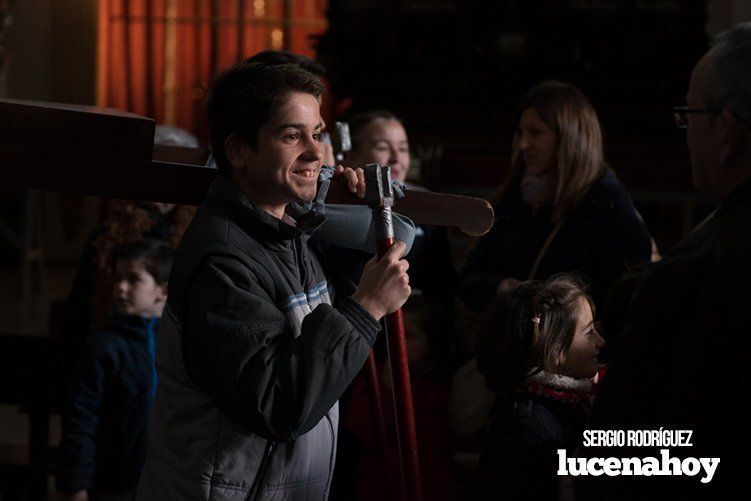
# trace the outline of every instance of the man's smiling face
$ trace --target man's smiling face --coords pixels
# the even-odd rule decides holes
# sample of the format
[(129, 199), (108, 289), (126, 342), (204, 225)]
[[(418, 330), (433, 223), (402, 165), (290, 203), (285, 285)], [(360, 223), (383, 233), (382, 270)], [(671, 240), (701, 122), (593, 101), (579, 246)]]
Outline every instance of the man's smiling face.
[(288, 203), (311, 201), (316, 195), (318, 175), (322, 164), (323, 152), (321, 141), (323, 123), (320, 114), (320, 103), (318, 98), (311, 94), (296, 92), (288, 93), (268, 120), (258, 131), (257, 148), (253, 149), (247, 145), (243, 146), (244, 174), (247, 180), (246, 193), (251, 201), (273, 216), (281, 218)]

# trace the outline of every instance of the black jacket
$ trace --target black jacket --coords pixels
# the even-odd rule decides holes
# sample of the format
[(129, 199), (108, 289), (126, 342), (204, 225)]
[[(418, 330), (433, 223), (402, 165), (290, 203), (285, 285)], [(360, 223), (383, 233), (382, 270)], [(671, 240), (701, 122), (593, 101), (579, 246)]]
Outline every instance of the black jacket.
[(557, 462), (557, 449), (566, 449), (572, 454), (580, 440), (585, 418), (584, 412), (571, 404), (529, 394), (498, 395), (480, 462), (480, 490), (478, 497), (484, 500), (509, 499), (518, 500), (557, 500), (559, 478), (556, 474)]
[[(307, 241), (321, 222), (315, 211), (296, 214), (294, 225), (276, 219), (249, 202), (237, 185), (219, 174), (181, 242), (170, 277), (169, 294), (157, 355), (160, 382), (150, 423), (149, 457), (138, 489), (139, 499), (242, 499), (254, 484), (261, 487), (261, 499), (325, 499), (333, 472), (338, 414), (337, 400), (364, 364), (381, 326), (359, 304), (347, 296), (332, 307), (328, 281), (318, 256), (310, 248)], [(264, 451), (271, 451), (267, 472), (261, 468)]]
[[(608, 290), (630, 264), (650, 261), (651, 239), (648, 231), (636, 212), (630, 197), (609, 168), (604, 175), (587, 193), (578, 209), (568, 217), (545, 254), (535, 278), (544, 279), (556, 273), (576, 271), (584, 274), (591, 281), (593, 297), (597, 305), (601, 305)], [(490, 232), (480, 239), (469, 259), (461, 277), (460, 296), (470, 308), (480, 311), (494, 295), (499, 283), (505, 278), (527, 279), (539, 252), (554, 226), (551, 223), (552, 209), (548, 207), (533, 213), (531, 207), (523, 201), (520, 186), (516, 185), (495, 207), (496, 222)]]
[[(577, 499), (746, 499), (748, 482), (751, 414), (744, 403), (749, 384), (749, 361), (751, 357), (751, 332), (748, 321), (751, 299), (748, 289), (751, 279), (751, 182), (750, 178), (730, 193), (707, 222), (688, 236), (651, 269), (637, 291), (627, 315), (619, 346), (595, 401), (591, 428), (614, 427), (636, 429), (666, 427), (693, 431), (692, 446), (673, 449), (670, 455), (682, 457), (721, 457), (714, 480), (702, 485), (698, 477), (648, 477), (578, 478)], [(584, 448), (586, 456), (640, 457), (655, 456), (658, 448)]]
[(118, 492), (135, 491), (147, 454), (147, 423), (156, 383), (154, 365), (154, 338), (159, 325), (158, 318), (148, 319), (132, 316), (118, 315), (112, 318), (107, 330), (96, 333), (82, 359), (77, 379), (66, 402), (62, 418), (62, 436), (59, 451), (56, 482), (59, 490), (66, 492), (93, 488), (105, 492)]

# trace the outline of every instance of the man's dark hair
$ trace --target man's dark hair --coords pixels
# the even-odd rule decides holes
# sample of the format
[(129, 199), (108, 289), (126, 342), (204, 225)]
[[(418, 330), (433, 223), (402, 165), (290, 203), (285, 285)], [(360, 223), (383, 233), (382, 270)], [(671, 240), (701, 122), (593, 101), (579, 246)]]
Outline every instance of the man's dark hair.
[(237, 63), (219, 75), (211, 85), (208, 95), (208, 115), (213, 153), (220, 173), (229, 174), (231, 168), (224, 149), (224, 142), (230, 134), (234, 133), (249, 143), (251, 148), (257, 149), (258, 131), (281, 104), (286, 96), (292, 92), (306, 93), (319, 97), (323, 90), (323, 85), (318, 77), (305, 69), (298, 63), (269, 64), (261, 61), (251, 61), (252, 57)]
[(247, 59), (248, 63), (263, 63), (268, 65), (295, 64), (307, 71), (321, 78), (325, 76), (325, 68), (318, 62), (310, 58), (287, 51), (275, 50), (264, 50)]
[(126, 243), (119, 245), (114, 249), (113, 258), (115, 263), (120, 260), (131, 261), (141, 261), (145, 269), (154, 279), (157, 284), (162, 285), (168, 283), (171, 268), (174, 257), (175, 251), (167, 242), (156, 239), (148, 239), (141, 241), (135, 241)]

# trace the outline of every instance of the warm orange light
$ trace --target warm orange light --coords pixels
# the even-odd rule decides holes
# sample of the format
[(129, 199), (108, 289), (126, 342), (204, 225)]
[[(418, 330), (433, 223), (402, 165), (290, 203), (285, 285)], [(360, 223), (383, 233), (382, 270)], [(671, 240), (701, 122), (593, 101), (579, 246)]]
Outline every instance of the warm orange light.
[(265, 14), (266, 2), (263, 0), (254, 0), (253, 5), (255, 17), (263, 17)]
[(284, 38), (284, 34), (282, 29), (277, 28), (271, 31), (271, 45), (272, 49), (279, 50), (283, 48)]

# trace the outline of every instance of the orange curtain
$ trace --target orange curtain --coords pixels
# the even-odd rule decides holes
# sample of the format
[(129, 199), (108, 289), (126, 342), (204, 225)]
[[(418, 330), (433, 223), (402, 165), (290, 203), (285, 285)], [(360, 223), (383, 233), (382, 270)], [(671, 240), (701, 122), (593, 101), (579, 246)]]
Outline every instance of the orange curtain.
[(97, 104), (152, 117), (159, 123), (179, 126), (195, 134), (205, 142), (208, 135), (204, 113), (205, 91), (212, 76), (218, 71), (241, 59), (267, 49), (283, 49), (311, 57), (315, 56), (312, 37), (325, 31), (328, 25), (325, 16), (328, 0), (99, 0), (97, 91)]

